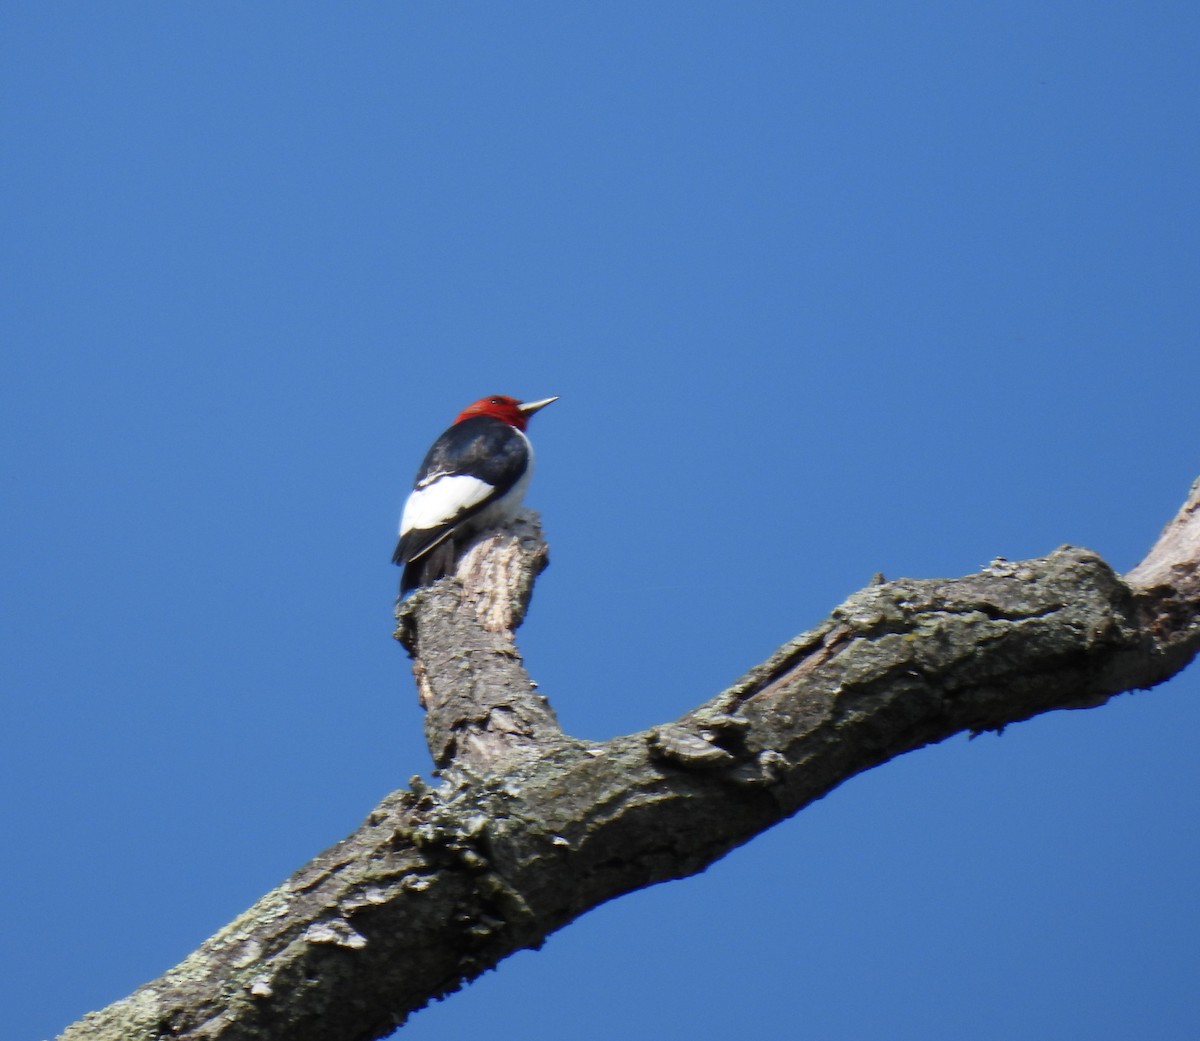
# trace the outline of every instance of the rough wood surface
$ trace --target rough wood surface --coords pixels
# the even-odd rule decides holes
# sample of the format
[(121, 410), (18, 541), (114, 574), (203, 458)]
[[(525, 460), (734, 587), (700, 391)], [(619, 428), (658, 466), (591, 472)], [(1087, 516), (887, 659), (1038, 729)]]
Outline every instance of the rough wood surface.
[(1041, 559), (994, 564), (962, 579), (881, 581), (851, 596), (824, 623), (792, 640), (732, 687), (673, 722), (594, 746), (565, 737), (524, 671), (510, 633), (522, 616), (546, 550), (532, 519), (480, 542), (455, 578), (411, 598), (399, 611), (397, 636), (409, 648), (428, 715), (428, 738), (446, 782), (434, 790), (417, 782), (385, 799), (353, 834), (312, 861), (163, 977), (68, 1028), (61, 1041), (148, 1041), (154, 1039), (365, 1041), (385, 1035), (413, 1011), (607, 899), (658, 881), (691, 874), (864, 769), (959, 732), (1000, 728), (1050, 709), (1097, 706), (1116, 693), (1161, 682), (1189, 662), (1200, 646), (1195, 492), (1128, 584), (1090, 551), (1066, 546)]
[(535, 521), (523, 514), (508, 528), (475, 542), (461, 560), (455, 578), (418, 591), (398, 607), (396, 636), (411, 654), (419, 698), (426, 711), (425, 735), (438, 770), (447, 781), (456, 782), (502, 772), (510, 758), (541, 754), (567, 743), (554, 712), (525, 671), (513, 634), (523, 619), (536, 577), (547, 564), (548, 550)]

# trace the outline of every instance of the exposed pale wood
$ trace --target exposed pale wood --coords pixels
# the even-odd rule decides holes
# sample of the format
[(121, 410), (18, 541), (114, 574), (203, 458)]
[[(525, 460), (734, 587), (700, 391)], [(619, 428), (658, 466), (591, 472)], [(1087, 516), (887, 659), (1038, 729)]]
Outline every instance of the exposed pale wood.
[(1130, 585), (1142, 590), (1168, 590), (1177, 597), (1194, 598), (1200, 595), (1200, 478), (1193, 483), (1186, 501), (1177, 514), (1167, 525), (1143, 561), (1124, 576)]

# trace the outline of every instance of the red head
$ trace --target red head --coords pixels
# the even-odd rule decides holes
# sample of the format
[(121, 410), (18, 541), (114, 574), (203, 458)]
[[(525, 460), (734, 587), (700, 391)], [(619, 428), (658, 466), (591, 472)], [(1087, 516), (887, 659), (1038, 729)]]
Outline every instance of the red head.
[(455, 424), (474, 416), (486, 415), (497, 418), (521, 431), (525, 430), (531, 415), (557, 399), (553, 397), (533, 402), (523, 403), (512, 397), (500, 395), (492, 395), (478, 400), (467, 407), (455, 418)]

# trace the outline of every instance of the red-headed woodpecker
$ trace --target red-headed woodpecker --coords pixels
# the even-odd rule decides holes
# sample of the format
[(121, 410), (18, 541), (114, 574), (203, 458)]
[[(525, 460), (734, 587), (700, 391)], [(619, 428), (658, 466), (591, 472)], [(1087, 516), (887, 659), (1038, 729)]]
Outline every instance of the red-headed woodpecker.
[(393, 563), (404, 567), (400, 589), (402, 594), (448, 574), (465, 539), (486, 528), (501, 525), (514, 515), (529, 484), (533, 468), (533, 450), (524, 431), (531, 416), (558, 397), (523, 403), (507, 395), (481, 398), (462, 411), (448, 429), (431, 446), (415, 478), (413, 489), (404, 506)]

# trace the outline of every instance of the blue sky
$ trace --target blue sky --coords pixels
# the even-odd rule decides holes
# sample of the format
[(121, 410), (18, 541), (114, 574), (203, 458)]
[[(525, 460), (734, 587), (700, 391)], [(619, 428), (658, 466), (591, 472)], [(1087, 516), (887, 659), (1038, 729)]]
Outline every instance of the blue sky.
[[(393, 529), (410, 479), (428, 443), (466, 403), (486, 393), (563, 398), (532, 423), (539, 467), (528, 501), (541, 510), (553, 553), (521, 638), (529, 667), (573, 734), (600, 739), (669, 719), (714, 693), (881, 571), (890, 577), (954, 575), (1072, 543), (1092, 547), (1122, 571), (1136, 563), (1198, 474), (1200, 9), (1185, 3), (267, 4), (9, 4), (2, 15), (3, 215), (2, 667), (6, 1037), (41, 1039), (164, 971), (429, 764), (406, 657), (391, 639)], [(697, 877), (611, 903), (412, 1020), (403, 1038), (722, 1038), (747, 1032), (833, 1040), (1191, 1039), (1200, 1011), (1198, 677), (1195, 667), (1162, 689), (912, 754), (861, 777)]]

